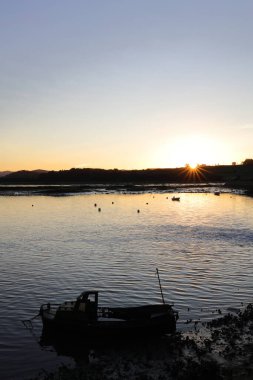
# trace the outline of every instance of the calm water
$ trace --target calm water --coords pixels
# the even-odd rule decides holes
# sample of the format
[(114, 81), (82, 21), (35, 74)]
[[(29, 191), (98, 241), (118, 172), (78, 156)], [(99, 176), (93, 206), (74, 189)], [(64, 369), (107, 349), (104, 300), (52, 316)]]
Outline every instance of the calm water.
[(43, 350), (38, 343), (41, 329), (40, 321), (36, 321), (34, 335), (20, 322), (37, 314), (40, 304), (49, 301), (62, 301), (75, 298), (83, 290), (91, 288), (100, 290), (100, 304), (127, 305), (160, 302), (159, 287), (154, 268), (159, 267), (166, 302), (173, 302), (180, 315), (178, 328), (186, 328), (184, 323), (188, 318), (206, 320), (218, 315), (217, 308), (225, 312), (228, 307), (238, 307), (253, 300), (253, 198), (237, 195), (223, 194), (219, 197), (209, 194), (180, 194), (181, 202), (171, 202), (171, 194), (157, 194), (125, 195), (119, 194), (81, 195), (62, 197), (28, 196), (0, 197), (0, 290), (0, 325), (0, 379), (28, 379), (42, 368), (49, 369), (66, 359), (49, 350)]

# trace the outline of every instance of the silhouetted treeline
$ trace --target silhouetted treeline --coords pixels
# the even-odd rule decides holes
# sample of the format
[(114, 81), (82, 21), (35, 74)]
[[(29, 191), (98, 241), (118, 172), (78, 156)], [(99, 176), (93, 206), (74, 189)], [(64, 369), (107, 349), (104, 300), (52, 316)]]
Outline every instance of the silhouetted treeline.
[[(135, 183), (170, 182), (176, 180), (179, 176), (179, 171), (176, 169), (163, 169), (131, 170), (121, 170), (113, 169), (115, 170), (93, 169), (73, 169), (68, 170), (64, 170), (57, 172), (49, 172), (43, 175), (43, 180), (47, 182), (55, 181), (57, 183), (116, 183)], [(39, 178), (42, 179), (42, 176)]]
[(124, 183), (142, 184), (172, 183), (186, 183), (209, 182), (219, 182), (234, 181), (246, 179), (253, 180), (253, 165), (244, 164), (235, 166), (231, 165), (223, 166), (204, 166), (200, 167), (195, 171), (185, 168), (156, 169), (134, 170), (122, 170), (114, 169), (110, 170), (100, 169), (81, 169), (73, 168), (69, 170), (51, 171), (47, 172), (43, 171), (21, 171), (10, 174), (0, 179), (0, 183), (5, 184), (92, 184), (107, 183), (111, 184)]
[(246, 159), (241, 163), (244, 165), (252, 165), (253, 167), (253, 159)]

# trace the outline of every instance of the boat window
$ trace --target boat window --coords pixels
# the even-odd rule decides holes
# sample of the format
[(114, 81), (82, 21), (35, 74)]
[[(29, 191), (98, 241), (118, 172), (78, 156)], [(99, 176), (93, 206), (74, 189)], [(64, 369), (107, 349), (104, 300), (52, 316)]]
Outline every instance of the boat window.
[(95, 302), (95, 294), (89, 294), (88, 299), (90, 302)]

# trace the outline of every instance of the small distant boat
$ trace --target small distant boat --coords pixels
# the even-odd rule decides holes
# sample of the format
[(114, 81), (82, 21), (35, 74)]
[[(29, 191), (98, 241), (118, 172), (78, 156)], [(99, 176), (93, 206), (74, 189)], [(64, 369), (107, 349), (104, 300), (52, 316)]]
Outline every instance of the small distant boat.
[(216, 191), (215, 190), (214, 195), (219, 196), (220, 196), (220, 192), (218, 191)]
[(41, 305), (40, 310), (40, 315), (42, 319), (44, 331), (63, 334), (68, 333), (82, 334), (88, 337), (103, 337), (140, 336), (160, 335), (168, 333), (174, 333), (176, 329), (177, 312), (174, 311), (171, 305), (167, 304), (160, 304), (129, 307), (98, 307), (98, 291), (85, 291), (80, 294), (75, 301), (66, 302), (57, 305), (49, 303)]
[(171, 201), (180, 201), (180, 197), (176, 197), (174, 195), (171, 199), (173, 200)]

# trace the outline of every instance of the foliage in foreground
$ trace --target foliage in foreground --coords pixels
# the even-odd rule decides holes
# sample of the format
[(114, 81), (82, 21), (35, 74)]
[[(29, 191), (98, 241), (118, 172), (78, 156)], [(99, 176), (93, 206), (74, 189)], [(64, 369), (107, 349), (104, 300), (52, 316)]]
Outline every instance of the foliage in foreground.
[(228, 314), (221, 318), (214, 320), (197, 330), (184, 334), (178, 333), (167, 339), (163, 339), (158, 342), (146, 345), (144, 350), (140, 351), (133, 346), (131, 351), (125, 351), (124, 355), (115, 353), (113, 357), (109, 354), (85, 365), (70, 368), (63, 365), (54, 373), (48, 373), (44, 371), (32, 380), (152, 380), (249, 380), (253, 378), (253, 305), (249, 304), (245, 310), (237, 315)]

